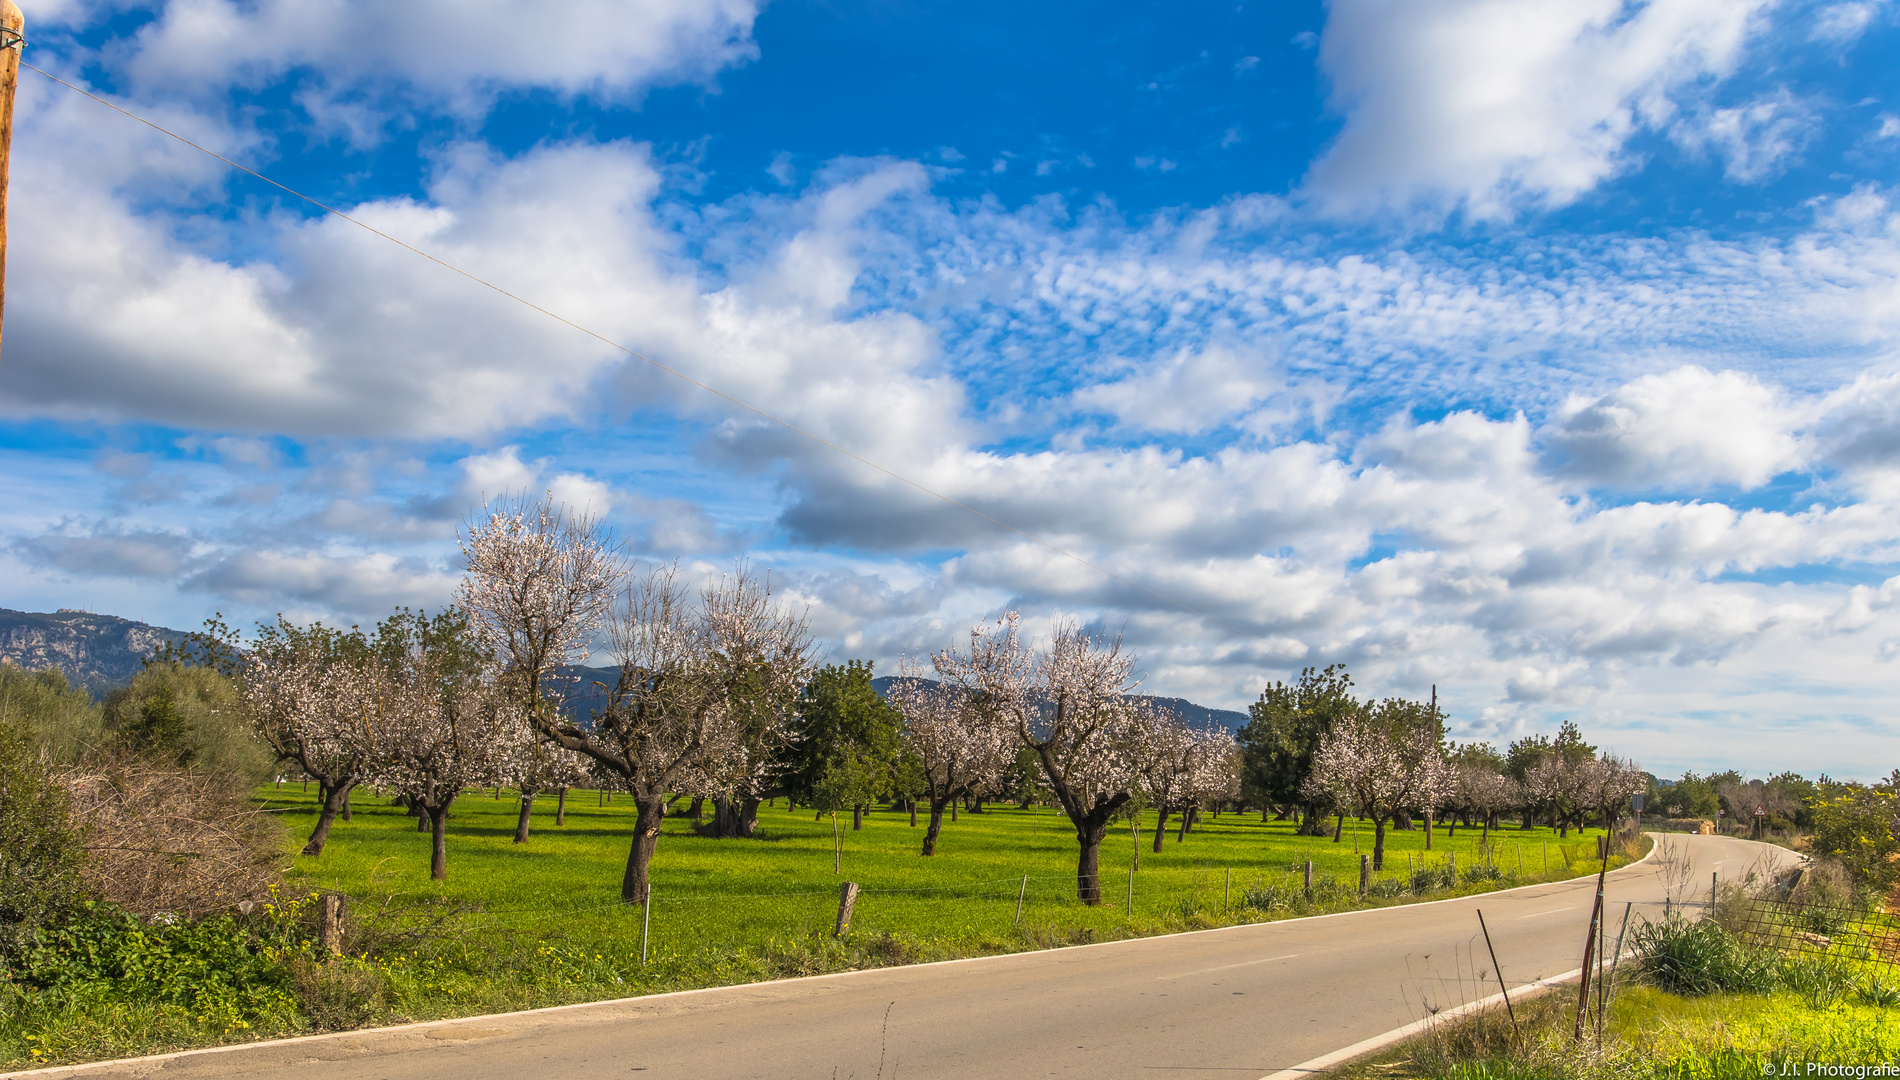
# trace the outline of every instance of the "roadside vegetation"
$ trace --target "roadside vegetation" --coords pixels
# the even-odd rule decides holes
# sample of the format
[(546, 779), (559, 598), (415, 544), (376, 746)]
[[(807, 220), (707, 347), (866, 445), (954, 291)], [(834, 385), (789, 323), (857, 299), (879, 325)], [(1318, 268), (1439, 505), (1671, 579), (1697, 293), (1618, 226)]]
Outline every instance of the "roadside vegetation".
[[(1342, 1080), (1387, 1077), (1434, 1080), (1742, 1080), (1765, 1076), (1880, 1075), (1866, 1070), (1900, 1063), (1900, 863), (1872, 855), (1878, 850), (1848, 845), (1792, 871), (1728, 882), (1710, 899), (1637, 924), (1619, 977), (1599, 982), (1582, 1004), (1576, 984), (1444, 1024), (1395, 1047), (1333, 1071)], [(1846, 800), (1850, 809), (1880, 811), (1857, 818), (1859, 826), (1892, 827), (1890, 791), (1867, 789)], [(1820, 808), (1823, 821), (1844, 815), (1839, 798)]]
[[(671, 566), (635, 573), (596, 525), (520, 500), (488, 510), (462, 537), (469, 570), (456, 607), (432, 614), (399, 610), (369, 630), (275, 621), (243, 636), (216, 620), (97, 703), (58, 673), (0, 667), (0, 1064), (62, 1063), (189, 1046), (1106, 940), (1451, 896), (1576, 875), (1643, 854), (1627, 823), (1630, 796), (1674, 790), (1587, 741), (1574, 723), (1497, 748), (1448, 741), (1437, 699), (1361, 699), (1339, 666), (1268, 684), (1239, 732), (1194, 726), (1140, 693), (1139, 661), (1120, 642), (1062, 623), (1033, 638), (1010, 612), (914, 658), (880, 689), (868, 662), (821, 663), (802, 615), (745, 566), (691, 585)], [(1802, 803), (1817, 845), (1856, 866), (1890, 866), (1893, 787), (1821, 782)], [(590, 690), (573, 673), (598, 644), (615, 662)], [(1746, 783), (1718, 799), (1758, 797)]]

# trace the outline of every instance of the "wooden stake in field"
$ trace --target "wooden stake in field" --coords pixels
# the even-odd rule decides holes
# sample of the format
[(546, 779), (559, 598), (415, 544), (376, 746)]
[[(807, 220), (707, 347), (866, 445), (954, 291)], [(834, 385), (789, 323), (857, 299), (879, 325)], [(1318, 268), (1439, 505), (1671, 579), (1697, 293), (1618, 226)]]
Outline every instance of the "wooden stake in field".
[(24, 44), (24, 16), (18, 7), (9, 0), (0, 0), (0, 324), (4, 319), (7, 187), (13, 114), (18, 69)]
[(1598, 940), (1602, 927), (1605, 883), (1608, 857), (1606, 851), (1601, 864), (1581, 968), (1579, 1002), (1575, 1020), (1574, 1038), (1580, 1042), (1583, 1038), (1593, 982), (1591, 977), (1593, 957), (1599, 957)]

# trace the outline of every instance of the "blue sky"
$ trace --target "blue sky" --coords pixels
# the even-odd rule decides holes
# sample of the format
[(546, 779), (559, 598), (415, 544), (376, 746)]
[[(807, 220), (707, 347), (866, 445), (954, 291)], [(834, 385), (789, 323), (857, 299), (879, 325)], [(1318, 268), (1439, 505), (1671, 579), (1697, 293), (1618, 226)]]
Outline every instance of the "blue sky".
[(1069, 617), (1126, 634), (1154, 691), (1234, 707), (1305, 665), (1345, 662), (1368, 693), (1441, 696), (1461, 737), (1506, 739), (1569, 719), (1658, 772), (1717, 767), (1882, 776), (1900, 757), (1889, 687), (1900, 651), (1900, 218), (1893, 203), (1900, 142), (1900, 5), (1872, 0), (1339, 0), (1333, 4), (1017, 5), (669, 0), (559, 4), (56, 0), (28, 5), (28, 60), (623, 344), (1138, 584), (1135, 589), (898, 484), (26, 72), (16, 115), (0, 425), (0, 606), (80, 606), (183, 627), (212, 614), (356, 620), (452, 594), (456, 528), (486, 496), (536, 489), (607, 514), (634, 554), (711, 573), (747, 557), (809, 609), (834, 654), (894, 663), (1012, 605), (1036, 628)]

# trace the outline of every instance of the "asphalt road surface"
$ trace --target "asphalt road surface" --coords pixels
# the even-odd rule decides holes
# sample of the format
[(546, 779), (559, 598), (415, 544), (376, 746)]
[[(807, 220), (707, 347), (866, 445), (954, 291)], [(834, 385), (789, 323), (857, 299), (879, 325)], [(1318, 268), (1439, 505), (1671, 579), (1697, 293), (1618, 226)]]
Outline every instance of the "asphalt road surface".
[[(46, 1076), (367, 1080), (541, 1080), (620, 1077), (659, 1080), (883, 1080), (1148, 1077), (1188, 1080), (1253, 1080), (1497, 991), (1474, 912), (1482, 907), (1507, 985), (1514, 987), (1579, 967), (1595, 877), (1465, 899), (1025, 954), (869, 971), (246, 1046), (241, 1049), (42, 1071)], [(1669, 836), (1655, 858), (1609, 875), (1607, 895), (1611, 918), (1620, 920), (1626, 901), (1654, 917), (1669, 890), (1674, 902), (1707, 900), (1712, 871), (1728, 881), (1758, 865), (1792, 860), (1785, 850), (1729, 838)]]

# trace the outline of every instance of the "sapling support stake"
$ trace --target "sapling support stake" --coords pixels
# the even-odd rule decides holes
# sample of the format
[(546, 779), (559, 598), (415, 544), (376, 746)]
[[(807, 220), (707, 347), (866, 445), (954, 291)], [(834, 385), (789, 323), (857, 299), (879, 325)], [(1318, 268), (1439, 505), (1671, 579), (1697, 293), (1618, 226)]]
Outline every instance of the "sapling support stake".
[(1128, 879), (1126, 907), (1127, 914), (1132, 915), (1132, 900), (1134, 888), (1135, 869), (1131, 866)]
[(1581, 967), (1579, 1000), (1574, 1027), (1574, 1039), (1580, 1042), (1584, 1035), (1587, 1010), (1593, 985), (1591, 978), (1593, 959), (1597, 954), (1597, 939), (1600, 933), (1603, 910), (1605, 881), (1607, 874), (1607, 853), (1601, 864), (1586, 940), (1586, 946)]
[(1019, 894), (1013, 926), (1020, 926), (1028, 878), (1028, 874), (1024, 874), (1019, 890)]
[(1502, 977), (1501, 972), (1481, 909), (1477, 911), (1481, 927), (1493, 965), (1507, 1011), (1513, 1026), (1514, 1035), (1518, 1034), (1518, 1026), (1508, 992), (1508, 988)]
[(643, 904), (643, 911), (641, 945), (641, 966), (643, 967), (647, 964), (652, 894), (653, 889), (649, 880)]

